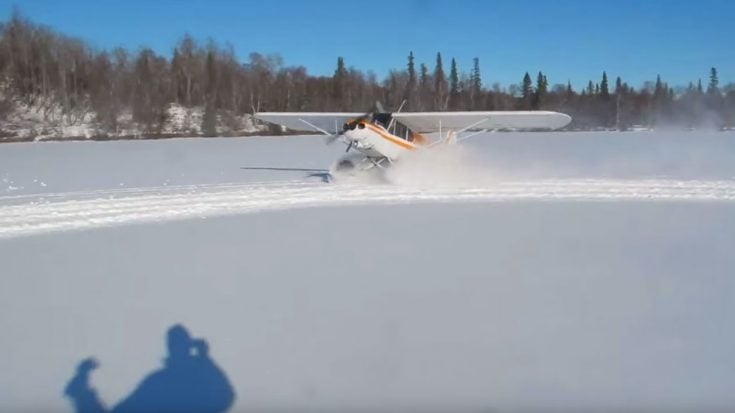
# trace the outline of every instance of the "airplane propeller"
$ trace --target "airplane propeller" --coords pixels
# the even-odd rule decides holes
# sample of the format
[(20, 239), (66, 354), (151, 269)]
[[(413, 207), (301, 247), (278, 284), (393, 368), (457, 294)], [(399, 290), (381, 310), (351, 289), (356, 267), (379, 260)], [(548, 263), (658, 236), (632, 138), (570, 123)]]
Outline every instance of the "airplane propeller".
[[(333, 135), (331, 135), (327, 136), (325, 140), (327, 145), (330, 145), (335, 141), (345, 135), (341, 131), (340, 133)], [(355, 142), (351, 140), (350, 140), (347, 147), (345, 151), (346, 153), (350, 151), (353, 147)]]
[[(325, 140), (327, 145), (329, 145), (333, 143), (344, 135), (344, 130), (332, 135), (328, 135)], [(350, 123), (356, 123), (367, 120), (372, 119), (373, 113), (372, 110), (367, 112), (363, 115), (356, 118), (350, 121)], [(351, 141), (348, 147), (348, 152), (352, 145)]]
[[(354, 119), (350, 120), (350, 124), (356, 124), (365, 121), (372, 122), (373, 119), (376, 112), (379, 113), (386, 113), (380, 101), (376, 101), (374, 107), (369, 110), (364, 114)], [(344, 136), (344, 130), (332, 135), (328, 135), (325, 140), (326, 144), (330, 145), (343, 136)], [(349, 152), (353, 147), (355, 142), (350, 141), (345, 152)]]

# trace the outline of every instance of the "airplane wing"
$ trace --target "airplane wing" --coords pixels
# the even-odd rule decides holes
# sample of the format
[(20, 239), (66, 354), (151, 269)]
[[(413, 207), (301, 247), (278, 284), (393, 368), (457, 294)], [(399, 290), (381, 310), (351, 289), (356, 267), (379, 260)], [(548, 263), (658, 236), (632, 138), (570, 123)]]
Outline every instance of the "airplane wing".
[(340, 132), (344, 123), (350, 120), (365, 115), (359, 112), (351, 113), (337, 112), (333, 113), (311, 112), (261, 112), (254, 115), (257, 118), (272, 123), (285, 126), (287, 128), (296, 131), (311, 131), (331, 134), (335, 134)]
[(416, 112), (396, 113), (392, 114), (393, 118), (415, 132), (429, 133), (441, 130), (494, 129), (556, 129), (564, 127), (571, 122), (571, 117), (565, 114), (551, 111), (466, 111), (464, 112)]

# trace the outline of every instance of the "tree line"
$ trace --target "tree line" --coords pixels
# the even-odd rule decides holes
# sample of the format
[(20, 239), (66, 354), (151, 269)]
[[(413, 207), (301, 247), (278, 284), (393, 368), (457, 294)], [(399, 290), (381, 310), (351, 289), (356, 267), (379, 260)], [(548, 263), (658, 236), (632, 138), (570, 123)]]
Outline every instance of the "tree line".
[(704, 86), (700, 79), (684, 87), (671, 86), (660, 77), (635, 88), (619, 77), (612, 81), (604, 71), (598, 81), (590, 80), (584, 90), (575, 90), (569, 81), (551, 85), (543, 72), (519, 76), (519, 83), (507, 87), (485, 81), (489, 76), (481, 74), (479, 58), (473, 59), (469, 72), (460, 71), (454, 57), (450, 61), (447, 75), (442, 55), (438, 52), (432, 67), (415, 61), (413, 53), (409, 53), (404, 67), (390, 71), (384, 79), (348, 66), (342, 57), (337, 58), (333, 76), (311, 76), (303, 66), (285, 66), (280, 56), (252, 53), (243, 62), (230, 46), (221, 46), (212, 41), (199, 42), (186, 34), (174, 47), (170, 57), (160, 55), (147, 47), (134, 52), (124, 49), (96, 50), (84, 42), (29, 21), (16, 11), (0, 28), (0, 121), (8, 116), (17, 103), (35, 108), (45, 119), (53, 117), (70, 124), (91, 116), (99, 128), (113, 134), (120, 134), (122, 120), (129, 119), (147, 134), (161, 133), (172, 105), (203, 108), (201, 131), (205, 135), (216, 135), (218, 125), (239, 114), (261, 111), (358, 111), (370, 109), (379, 100), (388, 110), (421, 111), (474, 110), (554, 110), (570, 114), (574, 120), (569, 129), (617, 128), (622, 130), (634, 127), (721, 128), (735, 126), (735, 87), (732, 83), (721, 88), (716, 68), (711, 69)]

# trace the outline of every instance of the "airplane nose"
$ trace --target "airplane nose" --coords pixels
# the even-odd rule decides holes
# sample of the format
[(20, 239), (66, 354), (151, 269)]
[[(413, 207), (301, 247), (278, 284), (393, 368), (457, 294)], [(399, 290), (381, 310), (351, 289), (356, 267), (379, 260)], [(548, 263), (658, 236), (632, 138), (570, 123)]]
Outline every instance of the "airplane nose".
[(353, 129), (354, 130), (348, 130), (343, 132), (343, 135), (348, 139), (352, 141), (359, 141), (361, 138), (360, 134), (356, 133), (357, 132)]

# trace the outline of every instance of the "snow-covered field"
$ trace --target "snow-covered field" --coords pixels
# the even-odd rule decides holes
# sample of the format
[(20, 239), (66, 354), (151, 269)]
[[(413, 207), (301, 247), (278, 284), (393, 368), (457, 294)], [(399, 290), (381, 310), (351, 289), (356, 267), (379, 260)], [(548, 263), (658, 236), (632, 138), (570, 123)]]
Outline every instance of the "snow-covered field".
[(300, 137), (18, 144), (0, 144), (0, 380), (0, 410), (73, 411), (62, 392), (80, 360), (95, 355), (101, 365), (91, 378), (102, 399), (112, 406), (131, 391), (145, 375), (160, 367), (166, 353), (164, 335), (177, 322), (209, 342), (212, 357), (228, 376), (237, 394), (232, 411), (486, 411), (732, 410), (735, 406), (735, 253), (735, 134), (597, 133), (495, 134), (477, 137), (461, 149), (444, 150), (409, 160), (387, 173), (387, 181), (351, 180), (327, 184), (306, 172), (252, 168), (324, 169), (345, 150), (338, 145), (324, 146), (320, 137)]

